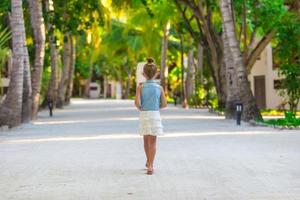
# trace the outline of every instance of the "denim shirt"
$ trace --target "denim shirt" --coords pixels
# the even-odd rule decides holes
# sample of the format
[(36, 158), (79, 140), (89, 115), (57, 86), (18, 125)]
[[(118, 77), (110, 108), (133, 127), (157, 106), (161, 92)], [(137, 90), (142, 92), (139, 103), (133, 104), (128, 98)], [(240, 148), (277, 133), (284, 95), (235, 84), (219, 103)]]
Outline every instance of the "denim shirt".
[(160, 109), (160, 104), (161, 90), (160, 85), (159, 85), (153, 80), (148, 80), (142, 85), (141, 98), (141, 109), (144, 111), (156, 111)]

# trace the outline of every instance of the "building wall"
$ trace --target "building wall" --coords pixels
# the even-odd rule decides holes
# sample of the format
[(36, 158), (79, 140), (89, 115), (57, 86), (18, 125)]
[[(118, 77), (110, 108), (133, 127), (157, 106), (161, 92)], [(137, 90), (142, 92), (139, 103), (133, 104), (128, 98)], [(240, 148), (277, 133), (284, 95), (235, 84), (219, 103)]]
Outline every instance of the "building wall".
[(265, 87), (266, 93), (266, 108), (275, 108), (283, 102), (283, 98), (279, 95), (277, 90), (274, 89), (274, 80), (277, 80), (282, 79), (278, 76), (278, 72), (277, 70), (273, 70), (273, 66), (272, 49), (271, 45), (268, 45), (264, 51), (262, 53), (260, 57), (255, 64), (248, 77), (249, 80), (251, 84), (251, 88), (253, 93), (254, 93), (254, 77), (256, 76), (260, 76), (264, 75), (265, 77), (265, 81), (266, 89)]

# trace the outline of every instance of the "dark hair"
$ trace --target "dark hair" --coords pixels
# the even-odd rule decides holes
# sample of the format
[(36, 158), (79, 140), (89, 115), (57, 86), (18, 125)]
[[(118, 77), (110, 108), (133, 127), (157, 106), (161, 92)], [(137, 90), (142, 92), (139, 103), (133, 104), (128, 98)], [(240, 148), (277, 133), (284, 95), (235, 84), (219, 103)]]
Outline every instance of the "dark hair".
[(157, 72), (157, 68), (154, 62), (154, 59), (150, 57), (148, 59), (147, 57), (147, 62), (144, 66), (143, 71), (146, 76), (148, 76), (145, 78), (151, 79), (155, 76)]

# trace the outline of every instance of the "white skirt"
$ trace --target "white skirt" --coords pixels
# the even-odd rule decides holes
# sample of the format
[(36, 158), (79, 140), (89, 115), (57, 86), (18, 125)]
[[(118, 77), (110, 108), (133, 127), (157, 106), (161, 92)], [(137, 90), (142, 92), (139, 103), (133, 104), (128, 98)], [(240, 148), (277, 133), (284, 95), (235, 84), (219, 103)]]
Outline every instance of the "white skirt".
[(139, 131), (140, 135), (144, 136), (145, 135), (153, 135), (151, 136), (163, 135), (163, 128), (161, 120), (160, 112), (158, 111), (141, 111), (140, 114), (140, 120)]

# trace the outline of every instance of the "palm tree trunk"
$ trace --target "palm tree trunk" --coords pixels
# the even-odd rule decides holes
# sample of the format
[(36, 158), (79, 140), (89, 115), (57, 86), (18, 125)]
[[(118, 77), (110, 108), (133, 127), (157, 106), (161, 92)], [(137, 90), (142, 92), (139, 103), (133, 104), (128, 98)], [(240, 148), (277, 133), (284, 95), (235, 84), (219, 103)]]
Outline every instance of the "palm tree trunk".
[(219, 72), (218, 74), (219, 78), (218, 87), (218, 104), (219, 108), (225, 108), (227, 96), (227, 92), (226, 77), (226, 65), (225, 67), (224, 62), (223, 62), (221, 63), (220, 64)]
[(104, 76), (103, 79), (104, 79), (103, 82), (103, 98), (106, 99), (108, 95), (107, 96), (108, 90), (108, 83), (107, 76)]
[(76, 48), (75, 39), (72, 37), (70, 37), (71, 50), (70, 67), (68, 77), (67, 84), (67, 88), (65, 101), (65, 105), (66, 105), (70, 104), (70, 100), (72, 96), (73, 88), (73, 79), (75, 66), (76, 54)]
[(248, 121), (254, 119), (262, 119), (258, 109), (250, 87), (250, 84), (247, 77), (247, 71), (246, 66), (243, 60), (242, 54), (236, 37), (235, 32), (234, 22), (232, 18), (231, 6), (230, 0), (220, 0), (220, 4), (223, 23), (224, 28), (224, 32), (226, 35), (228, 42), (230, 51), (229, 53), (231, 54), (237, 79), (238, 90), (240, 97), (240, 99), (244, 106), (244, 110), (242, 116), (245, 121)]
[(197, 70), (200, 76), (199, 78), (201, 79), (199, 80), (201, 85), (203, 85), (203, 79), (204, 81), (203, 72), (203, 45), (202, 47), (201, 43), (198, 44), (197, 60)]
[(58, 64), (57, 61), (58, 59), (56, 45), (55, 38), (53, 34), (54, 33), (49, 32), (49, 42), (50, 50), (51, 68), (51, 76), (47, 91), (47, 95), (46, 100), (48, 102), (53, 102), (53, 105), (56, 105), (57, 95), (57, 90), (58, 86), (57, 81), (57, 68)]
[(131, 80), (131, 75), (132, 74), (128, 73), (128, 77), (126, 81), (126, 86), (124, 95), (124, 99), (128, 99), (130, 94)]
[(89, 76), (86, 82), (84, 94), (85, 98), (89, 98), (91, 96), (89, 95), (90, 89), (90, 84), (92, 79), (93, 73), (93, 68), (92, 63), (90, 63), (89, 72)]
[[(43, 104), (46, 106), (48, 103), (48, 102), (52, 102), (54, 106), (56, 105), (57, 95), (57, 90), (58, 86), (57, 81), (58, 57), (56, 45), (56, 41), (54, 33), (54, 29), (53, 25), (51, 21), (48, 21), (47, 24), (48, 37), (50, 49), (51, 72), (50, 80), (49, 82), (46, 96), (45, 101)], [(49, 12), (50, 10), (49, 5), (50, 7), (50, 3), (53, 3), (52, 0), (46, 0), (45, 3), (46, 11)]]
[[(232, 55), (230, 52), (229, 44), (228, 43), (228, 39), (225, 33), (223, 32), (222, 36), (224, 48), (224, 60), (226, 68), (226, 75), (227, 95), (225, 109), (225, 115), (226, 119), (233, 119), (236, 117), (235, 104), (240, 101), (239, 89), (237, 83), (237, 77), (235, 71)], [(223, 30), (225, 30), (225, 29), (223, 25)]]
[(167, 93), (167, 83), (168, 69), (166, 63), (167, 58), (168, 40), (168, 33), (167, 24), (164, 28), (163, 32), (162, 45), (161, 65), (160, 74), (161, 85), (166, 93)]
[(25, 123), (29, 122), (31, 120), (32, 116), (32, 91), (31, 78), (30, 65), (28, 49), (26, 43), (26, 34), (25, 25), (24, 28), (23, 32), (24, 42), (24, 76), (23, 89), (22, 108), (22, 122)]
[(31, 79), (30, 66), (28, 49), (26, 45), (26, 41), (25, 28), (23, 34), (24, 40), (24, 77), (23, 90), (22, 109), (22, 122), (25, 123), (29, 122), (31, 120), (32, 116), (32, 92)]
[(186, 108), (188, 106), (187, 103), (187, 99), (185, 83), (185, 75), (184, 58), (184, 49), (183, 45), (184, 39), (183, 34), (180, 34), (180, 45), (181, 49), (180, 47), (181, 59), (181, 84), (182, 82), (181, 87), (181, 99), (182, 107)]
[(66, 90), (68, 78), (69, 70), (70, 66), (71, 50), (70, 38), (69, 34), (65, 34), (64, 39), (64, 43), (63, 62), (63, 69), (60, 82), (58, 88), (57, 100), (56, 105), (57, 108), (63, 108), (64, 102), (65, 102)]
[(32, 75), (32, 117), (36, 119), (39, 106), (40, 94), (42, 78), (44, 61), (45, 51), (45, 28), (42, 10), (42, 5), (41, 0), (29, 0), (30, 15), (31, 23), (33, 30), (34, 41), (35, 47), (35, 52), (33, 68)]
[(187, 71), (186, 86), (186, 94), (188, 99), (192, 97), (194, 93), (195, 89), (195, 75), (194, 58), (194, 54), (193, 49), (190, 49), (188, 53), (188, 67)]
[(7, 125), (10, 127), (16, 126), (20, 124), (22, 119), (22, 103), (24, 76), (24, 37), (25, 33), (23, 12), (22, 4), (22, 0), (11, 0), (11, 24), (12, 36), (13, 60), (11, 73), (10, 82), (6, 98), (0, 108), (0, 125)]

